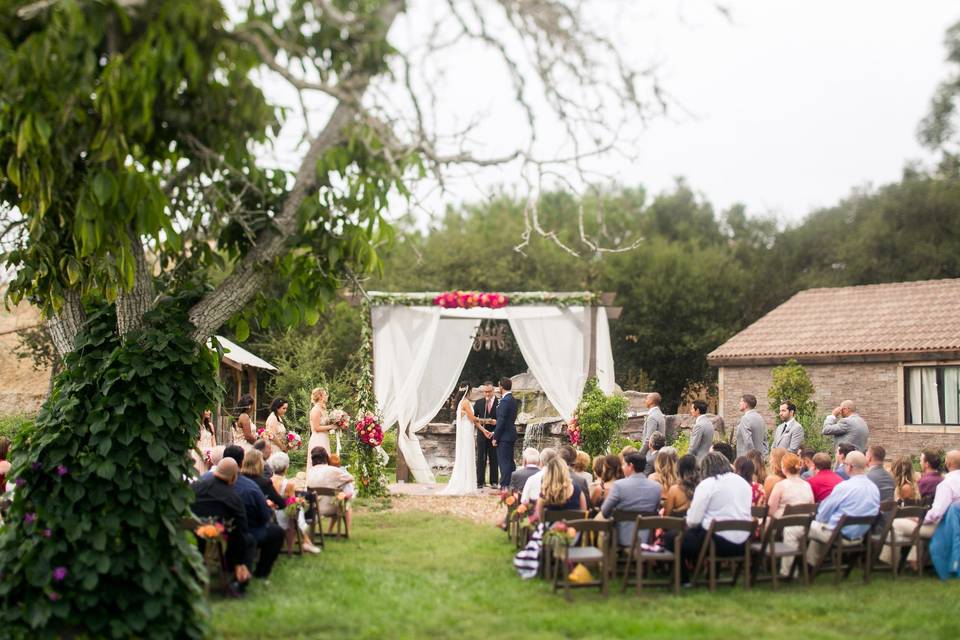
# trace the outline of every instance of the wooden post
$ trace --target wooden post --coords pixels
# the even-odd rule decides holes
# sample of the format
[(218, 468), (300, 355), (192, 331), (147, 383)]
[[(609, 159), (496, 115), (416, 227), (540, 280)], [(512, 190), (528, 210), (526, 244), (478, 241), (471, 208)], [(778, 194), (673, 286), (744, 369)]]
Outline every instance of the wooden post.
[(410, 472), (399, 445), (399, 424), (398, 426), (398, 443), (396, 453), (396, 478), (398, 482), (409, 482), (410, 478)]
[(589, 324), (588, 339), (589, 343), (588, 348), (588, 378), (597, 376), (597, 351), (596, 347), (597, 319), (598, 307), (593, 303), (587, 310), (589, 314)]

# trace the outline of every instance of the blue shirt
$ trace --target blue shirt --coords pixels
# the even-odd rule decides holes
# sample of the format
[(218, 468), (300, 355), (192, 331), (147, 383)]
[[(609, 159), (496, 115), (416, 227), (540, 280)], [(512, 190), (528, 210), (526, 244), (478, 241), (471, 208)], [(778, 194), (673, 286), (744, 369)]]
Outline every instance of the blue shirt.
[(270, 523), (271, 511), (261, 490), (252, 479), (240, 474), (233, 488), (244, 504), (247, 517), (249, 530), (257, 537), (266, 530), (266, 526)]
[(851, 477), (847, 473), (845, 469), (845, 464), (838, 464), (834, 471), (834, 472), (845, 480), (847, 480)]
[[(878, 487), (864, 474), (858, 474), (836, 485), (830, 495), (821, 502), (816, 515), (816, 520), (825, 524), (830, 527), (835, 527), (842, 516), (869, 516), (878, 514), (880, 505), (880, 496)], [(859, 538), (866, 534), (869, 529), (869, 525), (850, 525), (843, 528), (842, 535), (848, 539), (854, 539)]]

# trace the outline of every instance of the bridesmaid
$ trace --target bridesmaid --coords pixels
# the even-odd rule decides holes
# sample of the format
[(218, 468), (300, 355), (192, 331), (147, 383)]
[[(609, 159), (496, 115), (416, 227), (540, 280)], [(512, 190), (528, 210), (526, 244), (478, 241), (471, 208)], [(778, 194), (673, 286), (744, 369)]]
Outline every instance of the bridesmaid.
[(282, 398), (276, 398), (272, 403), (270, 409), (270, 413), (265, 423), (265, 427), (264, 438), (268, 440), (280, 451), (286, 451), (289, 449), (287, 440), (286, 429), (282, 419), (288, 408), (288, 402)]
[(251, 448), (257, 439), (255, 431), (255, 424), (251, 416), (251, 412), (255, 414), (255, 410), (253, 406), (253, 396), (246, 394), (239, 399), (237, 407), (239, 414), (234, 424), (233, 443), (242, 447), (245, 451)]
[[(306, 451), (311, 452), (317, 447), (323, 447), (327, 452), (331, 451), (329, 432), (336, 428), (330, 422), (329, 416), (326, 405), (328, 398), (328, 393), (325, 389), (319, 387), (312, 389), (311, 398), (313, 405), (310, 411), (309, 416), (311, 434)], [(307, 455), (307, 471), (312, 467), (312, 456)]]

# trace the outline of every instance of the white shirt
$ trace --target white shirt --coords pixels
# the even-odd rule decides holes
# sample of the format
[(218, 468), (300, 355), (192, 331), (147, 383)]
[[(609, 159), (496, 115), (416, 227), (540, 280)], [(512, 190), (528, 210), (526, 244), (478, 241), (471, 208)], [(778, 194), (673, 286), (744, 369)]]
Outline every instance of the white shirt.
[(924, 523), (938, 523), (951, 505), (960, 502), (960, 470), (953, 470), (946, 474), (943, 479), (937, 486), (933, 503), (930, 510), (927, 513), (924, 519)]
[[(714, 520), (751, 520), (752, 487), (740, 476), (730, 471), (719, 476), (705, 478), (696, 488), (686, 518), (688, 526), (701, 526), (706, 530)], [(750, 532), (740, 531), (729, 531), (716, 534), (735, 544), (740, 544), (746, 541)]]
[(521, 495), (521, 503), (527, 503), (531, 501), (536, 501), (540, 496), (543, 474), (543, 469), (540, 469), (537, 473), (533, 474), (525, 483)]

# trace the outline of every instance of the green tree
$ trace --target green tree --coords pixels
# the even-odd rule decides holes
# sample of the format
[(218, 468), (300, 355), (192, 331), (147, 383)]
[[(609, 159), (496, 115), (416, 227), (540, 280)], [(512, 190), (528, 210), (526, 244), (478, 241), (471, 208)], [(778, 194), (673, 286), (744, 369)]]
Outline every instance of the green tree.
[(582, 397), (576, 409), (575, 414), (581, 433), (580, 448), (593, 457), (609, 453), (610, 444), (626, 422), (627, 418), (627, 400), (621, 396), (608, 396), (599, 389), (596, 378), (590, 378), (586, 383)]
[(819, 451), (828, 451), (830, 447), (827, 439), (820, 432), (820, 417), (817, 413), (817, 406), (813, 398), (815, 389), (805, 368), (794, 359), (790, 359), (783, 365), (774, 368), (772, 372), (772, 384), (768, 391), (769, 405), (773, 413), (777, 414), (780, 405), (791, 401), (797, 408), (795, 419), (804, 427), (804, 445)]

